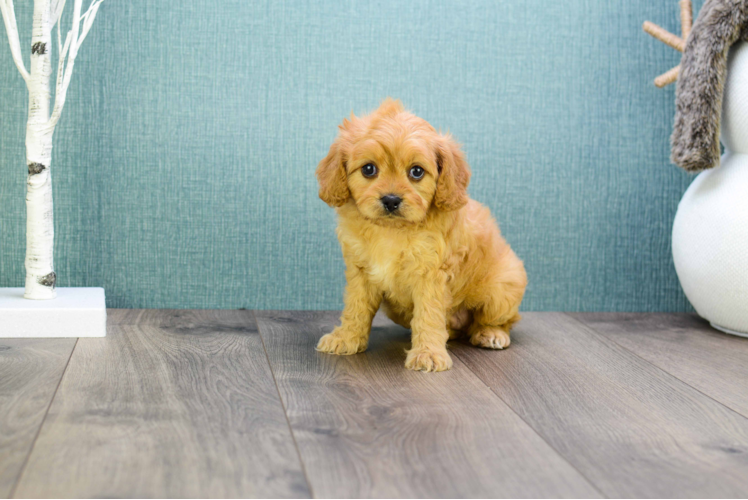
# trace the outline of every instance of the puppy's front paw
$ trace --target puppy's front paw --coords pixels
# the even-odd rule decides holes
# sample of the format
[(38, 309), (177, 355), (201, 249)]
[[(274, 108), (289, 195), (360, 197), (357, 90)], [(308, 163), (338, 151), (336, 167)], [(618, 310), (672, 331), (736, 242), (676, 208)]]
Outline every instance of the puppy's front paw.
[(363, 337), (346, 334), (336, 331), (323, 336), (319, 341), (315, 350), (326, 353), (340, 355), (350, 355), (359, 353), (365, 351), (368, 345), (367, 339)]
[(453, 362), (446, 349), (437, 350), (425, 349), (414, 349), (407, 352), (405, 367), (410, 370), (429, 372), (436, 372), (448, 370), (453, 366)]
[(510, 345), (510, 334), (498, 327), (492, 327), (484, 326), (471, 334), (470, 343), (476, 346), (492, 349), (504, 349)]

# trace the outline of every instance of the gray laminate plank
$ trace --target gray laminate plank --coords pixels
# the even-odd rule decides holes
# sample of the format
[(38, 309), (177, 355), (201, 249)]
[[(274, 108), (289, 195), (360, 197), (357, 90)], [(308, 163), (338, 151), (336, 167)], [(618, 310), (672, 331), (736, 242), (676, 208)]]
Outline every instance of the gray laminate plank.
[(111, 311), (107, 338), (80, 339), (16, 490), (17, 497), (307, 497), (309, 492), (251, 311), (116, 311)]
[(454, 346), (455, 353), (535, 430), (608, 497), (745, 497), (748, 493), (748, 420), (563, 313), (527, 313), (514, 331), (511, 348), (501, 352), (482, 350), (463, 344)]
[(5, 498), (9, 496), (21, 472), (23, 465), (29, 454), (74, 347), (76, 338), (58, 339), (18, 339), (0, 338), (0, 497)]
[(258, 323), (314, 495), (320, 497), (573, 497), (598, 496), (598, 492), (498, 398), (458, 359), (450, 372), (424, 374), (406, 370), (404, 349), (409, 347), (410, 332), (377, 318), (368, 351), (354, 356), (333, 356), (315, 352), (314, 346), (321, 335), (331, 330), (340, 313), (257, 312)]
[(711, 328), (707, 322), (694, 314), (641, 313), (579, 313), (572, 316), (622, 346), (748, 418), (748, 339), (726, 334)]

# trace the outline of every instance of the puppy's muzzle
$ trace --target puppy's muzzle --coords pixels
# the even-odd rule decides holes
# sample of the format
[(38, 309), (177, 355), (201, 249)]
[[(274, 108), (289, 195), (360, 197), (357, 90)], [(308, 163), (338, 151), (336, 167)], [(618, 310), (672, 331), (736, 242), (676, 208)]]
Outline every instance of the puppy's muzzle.
[(389, 195), (382, 196), (380, 200), (386, 212), (391, 213), (397, 211), (401, 204), (402, 198), (391, 194), (387, 194)]

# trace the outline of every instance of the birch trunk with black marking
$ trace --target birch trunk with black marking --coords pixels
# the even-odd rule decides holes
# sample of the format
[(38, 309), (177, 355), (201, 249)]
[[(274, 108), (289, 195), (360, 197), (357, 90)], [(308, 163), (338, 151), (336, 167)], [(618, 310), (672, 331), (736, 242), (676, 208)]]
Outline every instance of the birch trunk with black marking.
[[(28, 174), (26, 203), (27, 207), (27, 235), (25, 297), (29, 299), (55, 299), (56, 277), (53, 254), (54, 235), (51, 166), (52, 138), (64, 104), (78, 50), (90, 29), (102, 0), (93, 0), (86, 12), (81, 16), (82, 0), (74, 0), (72, 27), (62, 44), (59, 24), (66, 0), (35, 0), (30, 55), (30, 71), (25, 70), (14, 11), (13, 0), (0, 0), (0, 9), (8, 37), (13, 60), (26, 83), (29, 94), (29, 103), (26, 136), (26, 155)], [(58, 29), (58, 65), (56, 81), (54, 108), (50, 115), (51, 37), (52, 30), (57, 23)]]
[(34, 4), (34, 16), (31, 49), (30, 73), (27, 83), (29, 94), (29, 103), (26, 136), (26, 149), (28, 172), (26, 203), (27, 207), (26, 260), (25, 297), (31, 299), (51, 299), (56, 297), (55, 287), (56, 277), (54, 270), (53, 247), (54, 240), (53, 207), (51, 176), (51, 156), (54, 125), (49, 123), (51, 59), (51, 34), (53, 23), (50, 19), (50, 0), (36, 0)]

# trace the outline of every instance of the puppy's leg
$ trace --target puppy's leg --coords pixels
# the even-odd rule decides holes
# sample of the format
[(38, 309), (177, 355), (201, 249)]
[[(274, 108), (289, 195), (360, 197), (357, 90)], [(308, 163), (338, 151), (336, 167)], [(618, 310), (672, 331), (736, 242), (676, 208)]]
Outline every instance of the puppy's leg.
[(412, 335), (412, 349), (408, 351), (405, 365), (408, 369), (428, 372), (433, 371), (442, 371), (450, 369), (453, 363), (446, 349), (446, 344), (449, 337), (446, 321), (446, 277), (443, 272), (438, 272), (435, 276), (427, 277), (413, 292), (414, 308), (413, 317), (411, 321)]
[(469, 330), (470, 342), (474, 345), (486, 348), (497, 349), (502, 349), (510, 346), (510, 330), (514, 323), (521, 319), (518, 311), (527, 283), (526, 275), (521, 262), (515, 256), (516, 262), (511, 263), (510, 267), (500, 274), (483, 290), (483, 297), (473, 311), (474, 320)]
[(334, 329), (332, 333), (324, 335), (320, 340), (316, 348), (319, 351), (332, 354), (345, 355), (355, 354), (366, 350), (373, 318), (381, 303), (381, 295), (367, 281), (361, 270), (354, 265), (350, 265), (346, 271), (347, 283), (344, 304), (344, 308), (341, 318), (341, 325)]

